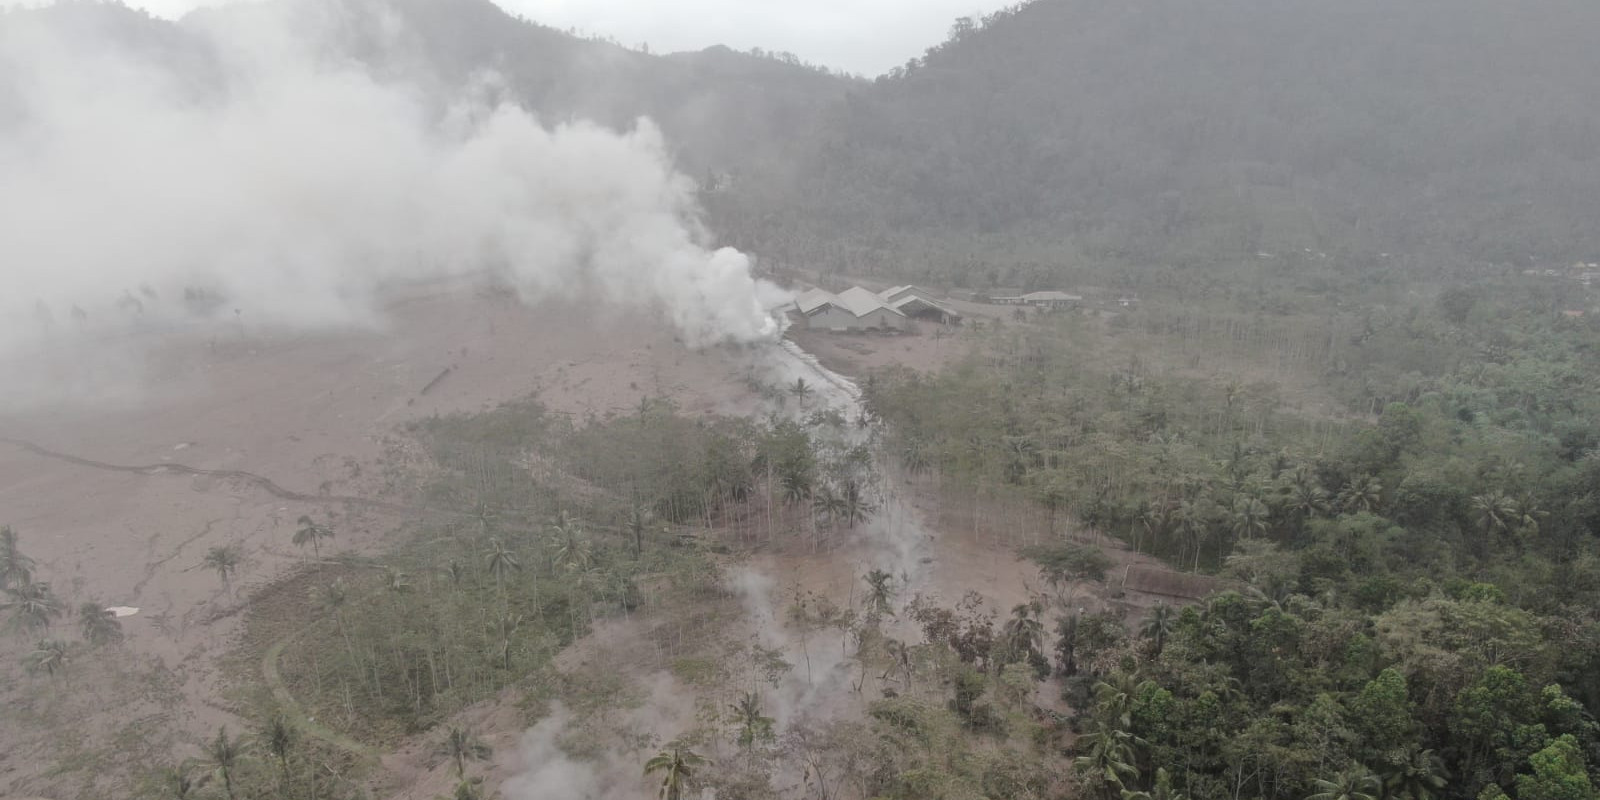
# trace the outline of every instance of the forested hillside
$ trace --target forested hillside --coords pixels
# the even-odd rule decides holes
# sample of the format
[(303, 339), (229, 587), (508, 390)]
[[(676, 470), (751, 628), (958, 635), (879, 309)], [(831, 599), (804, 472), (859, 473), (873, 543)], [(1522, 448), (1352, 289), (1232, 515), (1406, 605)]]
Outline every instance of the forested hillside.
[[(580, 118), (624, 129), (646, 116), (662, 127), (682, 171), (698, 179), (738, 171), (741, 164), (781, 162), (850, 89), (865, 84), (798, 61), (788, 54), (740, 53), (719, 46), (695, 53), (656, 55), (601, 40), (584, 38), (510, 15), (489, 0), (337, 0), (333, 2), (286, 2), (201, 9), (174, 23), (116, 3), (94, 0), (23, 11), (0, 11), (0, 35), (39, 23), (65, 38), (125, 48), (192, 79), (197, 86), (215, 86), (215, 57), (198, 28), (238, 23), (249, 14), (285, 14), (303, 19), (299, 29), (331, 59), (354, 58), (381, 76), (398, 77), (432, 89), (439, 105), (458, 101), (489, 83), (499, 88), (499, 96), (526, 106), (552, 125)], [(0, 121), (23, 110), (9, 107), (5, 77), (0, 71)]]
[[(1600, 216), (1600, 111), (1589, 101), (1600, 73), (1600, 5), (1582, 0), (1543, 0), (1514, 4), (1481, 0), (1213, 0), (1037, 0), (970, 25), (958, 23), (949, 40), (835, 107), (823, 138), (809, 144), (801, 167), (753, 208), (746, 197), (724, 209), (762, 250), (791, 248), (797, 261), (821, 251), (826, 238), (840, 268), (935, 272), (952, 283), (985, 275), (979, 266), (1014, 262), (1206, 265), (1309, 247), (1356, 263), (1386, 254), (1441, 271), (1478, 263), (1531, 265), (1597, 258), (1600, 238), (1590, 221)], [(763, 226), (761, 216), (779, 207), (791, 212), (782, 224)], [(794, 219), (804, 219), (812, 236), (795, 235)]]

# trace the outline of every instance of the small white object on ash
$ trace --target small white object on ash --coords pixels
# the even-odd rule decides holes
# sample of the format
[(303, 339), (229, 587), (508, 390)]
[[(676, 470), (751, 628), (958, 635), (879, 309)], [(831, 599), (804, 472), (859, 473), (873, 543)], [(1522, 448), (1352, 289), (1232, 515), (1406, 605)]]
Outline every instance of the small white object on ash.
[(122, 618), (132, 616), (138, 613), (140, 609), (136, 607), (115, 606), (104, 609), (117, 618)]

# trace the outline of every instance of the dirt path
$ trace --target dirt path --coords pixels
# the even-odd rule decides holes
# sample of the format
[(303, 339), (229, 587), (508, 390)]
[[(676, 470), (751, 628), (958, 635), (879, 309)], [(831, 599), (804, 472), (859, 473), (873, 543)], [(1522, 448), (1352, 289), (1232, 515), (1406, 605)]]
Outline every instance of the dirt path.
[(416, 514), (436, 513), (455, 514), (444, 510), (349, 496), (307, 494), (286, 489), (269, 478), (250, 472), (238, 470), (212, 470), (196, 468), (179, 463), (167, 463), (147, 465), (117, 465), (84, 458), (52, 450), (28, 441), (0, 436), (0, 443), (10, 444), (41, 457), (52, 459), (91, 469), (154, 476), (169, 474), (200, 476), (239, 481), (253, 485), (280, 499), (306, 503), (332, 503), (390, 512)]

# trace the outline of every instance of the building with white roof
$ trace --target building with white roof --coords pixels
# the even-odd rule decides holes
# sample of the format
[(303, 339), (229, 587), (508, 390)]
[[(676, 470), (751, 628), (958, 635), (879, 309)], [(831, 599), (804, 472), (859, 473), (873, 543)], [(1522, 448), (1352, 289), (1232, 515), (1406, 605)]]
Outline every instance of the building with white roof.
[(884, 301), (880, 296), (860, 287), (852, 287), (837, 295), (820, 289), (812, 289), (802, 294), (795, 302), (795, 309), (804, 319), (808, 328), (832, 331), (905, 330), (911, 325), (907, 315)]
[(944, 324), (952, 324), (960, 321), (961, 315), (948, 306), (936, 299), (937, 294), (914, 285), (904, 285), (885, 290), (878, 295), (886, 304), (909, 317), (935, 320)]

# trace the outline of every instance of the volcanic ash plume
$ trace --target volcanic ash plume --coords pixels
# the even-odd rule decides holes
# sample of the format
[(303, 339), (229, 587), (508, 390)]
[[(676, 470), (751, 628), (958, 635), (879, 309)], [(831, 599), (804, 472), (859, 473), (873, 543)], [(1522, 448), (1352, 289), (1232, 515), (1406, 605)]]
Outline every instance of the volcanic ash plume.
[(9, 286), (0, 296), (0, 349), (72, 324), (93, 327), (132, 317), (181, 319), (184, 291), (213, 293), (261, 324), (320, 326), (374, 323), (374, 292), (386, 282), (494, 271), (526, 299), (586, 296), (663, 311), (691, 345), (767, 338), (774, 333), (745, 256), (732, 249), (712, 250), (696, 221), (692, 184), (672, 170), (660, 132), (646, 120), (623, 134), (580, 122), (548, 129), (517, 106), (496, 101), (492, 75), (479, 81), (472, 100), (438, 104), (407, 82), (381, 82), (364, 67), (326, 53), (325, 41), (269, 10), (237, 9), (169, 31), (168, 40), (133, 46), (74, 25), (68, 34), (50, 12), (0, 18), (0, 256)]

